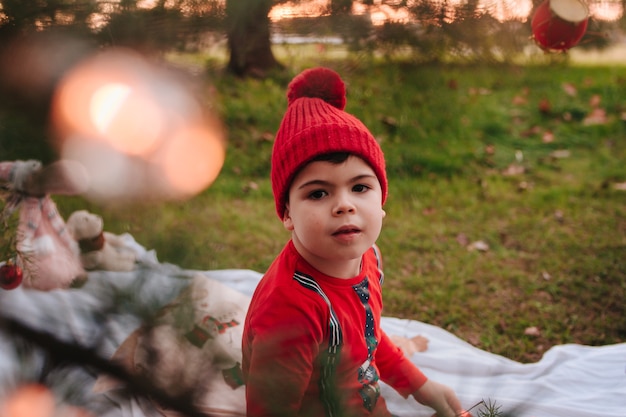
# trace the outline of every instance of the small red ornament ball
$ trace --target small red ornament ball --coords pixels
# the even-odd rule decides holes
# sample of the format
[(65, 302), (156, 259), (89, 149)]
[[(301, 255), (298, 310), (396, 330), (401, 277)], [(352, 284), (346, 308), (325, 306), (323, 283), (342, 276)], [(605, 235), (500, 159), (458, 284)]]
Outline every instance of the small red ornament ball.
[(3, 264), (0, 268), (0, 287), (6, 290), (11, 290), (17, 287), (21, 284), (23, 277), (23, 271), (19, 266), (15, 264), (10, 260)]

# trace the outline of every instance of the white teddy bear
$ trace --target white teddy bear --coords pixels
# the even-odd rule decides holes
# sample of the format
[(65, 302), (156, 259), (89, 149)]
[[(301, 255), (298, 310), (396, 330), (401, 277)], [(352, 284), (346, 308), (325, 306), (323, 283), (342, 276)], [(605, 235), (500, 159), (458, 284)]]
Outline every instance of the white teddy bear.
[(84, 268), (87, 270), (130, 271), (134, 269), (136, 260), (136, 254), (127, 248), (121, 237), (112, 233), (103, 230), (103, 221), (102, 217), (84, 210), (79, 210), (72, 213), (69, 217), (66, 223), (68, 229), (80, 247), (80, 258)]

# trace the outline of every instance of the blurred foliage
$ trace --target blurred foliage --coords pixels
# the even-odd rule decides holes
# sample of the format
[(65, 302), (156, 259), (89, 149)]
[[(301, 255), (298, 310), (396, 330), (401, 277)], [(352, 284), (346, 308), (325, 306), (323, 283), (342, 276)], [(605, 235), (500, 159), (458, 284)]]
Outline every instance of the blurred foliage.
[[(131, 47), (151, 56), (161, 57), (170, 52), (201, 52), (225, 45), (228, 25), (225, 0), (197, 0), (155, 1), (151, 7), (142, 6), (138, 0), (124, 0), (117, 2), (106, 2), (99, 0), (40, 0), (36, 2), (16, 0), (0, 0), (0, 58), (5, 57), (0, 72), (0, 150), (6, 159), (22, 158), (26, 155), (44, 160), (55, 159), (54, 151), (48, 147), (47, 114), (50, 96), (58, 79), (67, 68), (87, 50), (66, 49), (67, 39), (77, 39), (93, 48), (104, 46), (118, 46)], [(391, 1), (383, 2), (391, 7), (408, 7), (413, 19), (412, 23), (390, 22), (377, 26), (365, 15), (353, 15), (348, 12), (352, 0), (335, 0), (330, 2), (327, 14), (317, 17), (302, 17), (269, 23), (275, 46), (299, 36), (307, 42), (324, 44), (323, 38), (346, 45), (352, 54), (391, 59), (401, 58), (415, 64), (442, 62), (485, 63), (516, 63), (528, 57), (531, 35), (529, 21), (513, 20), (500, 22), (480, 9), (477, 1), (469, 1), (456, 6), (449, 3), (421, 0), (410, 3)], [(57, 45), (50, 42), (46, 48), (56, 48), (63, 61), (57, 58), (55, 78), (46, 80), (46, 91), (33, 97), (27, 86), (13, 81), (6, 76), (7, 71), (29, 74), (34, 64), (52, 60), (52, 53), (21, 61), (15, 57), (15, 51), (10, 49), (13, 42), (34, 33), (42, 38), (59, 38)], [(612, 22), (590, 21), (588, 32), (577, 48), (603, 48), (620, 39), (625, 18)], [(262, 44), (254, 43), (256, 50), (268, 52), (259, 64), (271, 66), (277, 63)], [(242, 61), (245, 68), (255, 66), (239, 56), (241, 47), (236, 54), (231, 53), (230, 70), (234, 59)], [(550, 59), (556, 62), (567, 62), (568, 54), (561, 54)], [(263, 77), (269, 73), (249, 69), (254, 75)], [(250, 35), (245, 35), (238, 41), (246, 43)], [(366, 5), (373, 5), (372, 1), (362, 1)], [(244, 75), (246, 69), (238, 69)], [(275, 5), (284, 1), (276, 0)], [(243, 48), (245, 53), (253, 53)]]

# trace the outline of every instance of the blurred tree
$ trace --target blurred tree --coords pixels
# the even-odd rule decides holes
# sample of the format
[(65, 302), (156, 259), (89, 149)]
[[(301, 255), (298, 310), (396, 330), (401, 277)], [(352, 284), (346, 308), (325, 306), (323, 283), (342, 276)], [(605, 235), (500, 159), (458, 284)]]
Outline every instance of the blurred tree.
[(228, 44), (230, 55), (228, 70), (237, 76), (264, 76), (267, 71), (283, 66), (275, 58), (271, 48), (269, 12), (276, 2), (275, 0), (226, 0), (226, 21)]
[[(215, 39), (226, 39), (230, 56), (226, 69), (239, 76), (263, 76), (273, 69), (282, 67), (272, 52), (271, 31), (285, 22), (270, 22), (269, 11), (288, 0), (155, 0), (151, 3), (137, 0), (40, 0), (34, 1), (12, 0), (0, 0), (0, 48), (8, 37), (28, 31), (62, 27), (86, 37), (94, 37), (100, 44), (130, 46), (150, 53), (178, 49), (201, 48)], [(384, 50), (392, 52), (402, 49), (411, 50), (422, 60), (439, 60), (451, 51), (463, 51), (464, 58), (484, 59), (503, 56), (502, 49), (509, 48), (504, 55), (511, 56), (516, 53), (523, 37), (528, 35), (528, 21), (500, 22), (486, 15), (484, 3), (478, 0), (468, 0), (461, 2), (434, 0), (328, 0), (323, 13), (326, 24), (330, 23), (331, 35), (340, 37), (351, 49)], [(410, 13), (411, 22), (389, 21), (383, 25), (374, 27), (367, 14), (359, 16), (352, 15), (354, 3), (367, 7), (373, 7), (382, 13), (401, 8)], [(623, 17), (617, 22), (596, 24), (594, 28), (608, 31), (618, 27), (623, 31), (626, 21)], [(626, 0), (587, 0), (590, 7), (611, 3), (626, 6)], [(581, 44), (591, 47), (602, 46), (600, 42), (585, 41)], [(500, 34), (507, 37), (506, 45), (498, 41)], [(310, 16), (302, 19), (321, 21), (319, 17)], [(291, 3), (305, 3), (310, 0), (292, 0)], [(535, 7), (545, 0), (532, 0)]]
[(347, 13), (351, 12), (353, 0), (330, 0), (330, 10), (331, 14)]
[(97, 0), (39, 0), (35, 2), (18, 0), (1, 0), (0, 5), (0, 41), (12, 36), (34, 29), (40, 30), (55, 26), (72, 27), (75, 31), (89, 31), (89, 19), (95, 13), (99, 11), (99, 5)]

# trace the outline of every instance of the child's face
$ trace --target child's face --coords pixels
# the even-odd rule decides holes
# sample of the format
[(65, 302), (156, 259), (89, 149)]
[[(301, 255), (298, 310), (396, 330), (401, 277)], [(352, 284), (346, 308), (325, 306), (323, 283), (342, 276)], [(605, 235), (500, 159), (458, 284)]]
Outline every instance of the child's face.
[(322, 161), (311, 162), (300, 171), (293, 181), (289, 190), (289, 199), (283, 221), (285, 228), (292, 232), (292, 239), (300, 254), (314, 267), (325, 274), (336, 277), (349, 278), (358, 274), (362, 254), (372, 246), (380, 234), (385, 213), (382, 207), (382, 193), (380, 184), (372, 168), (361, 158), (351, 155), (345, 162), (338, 164)]

